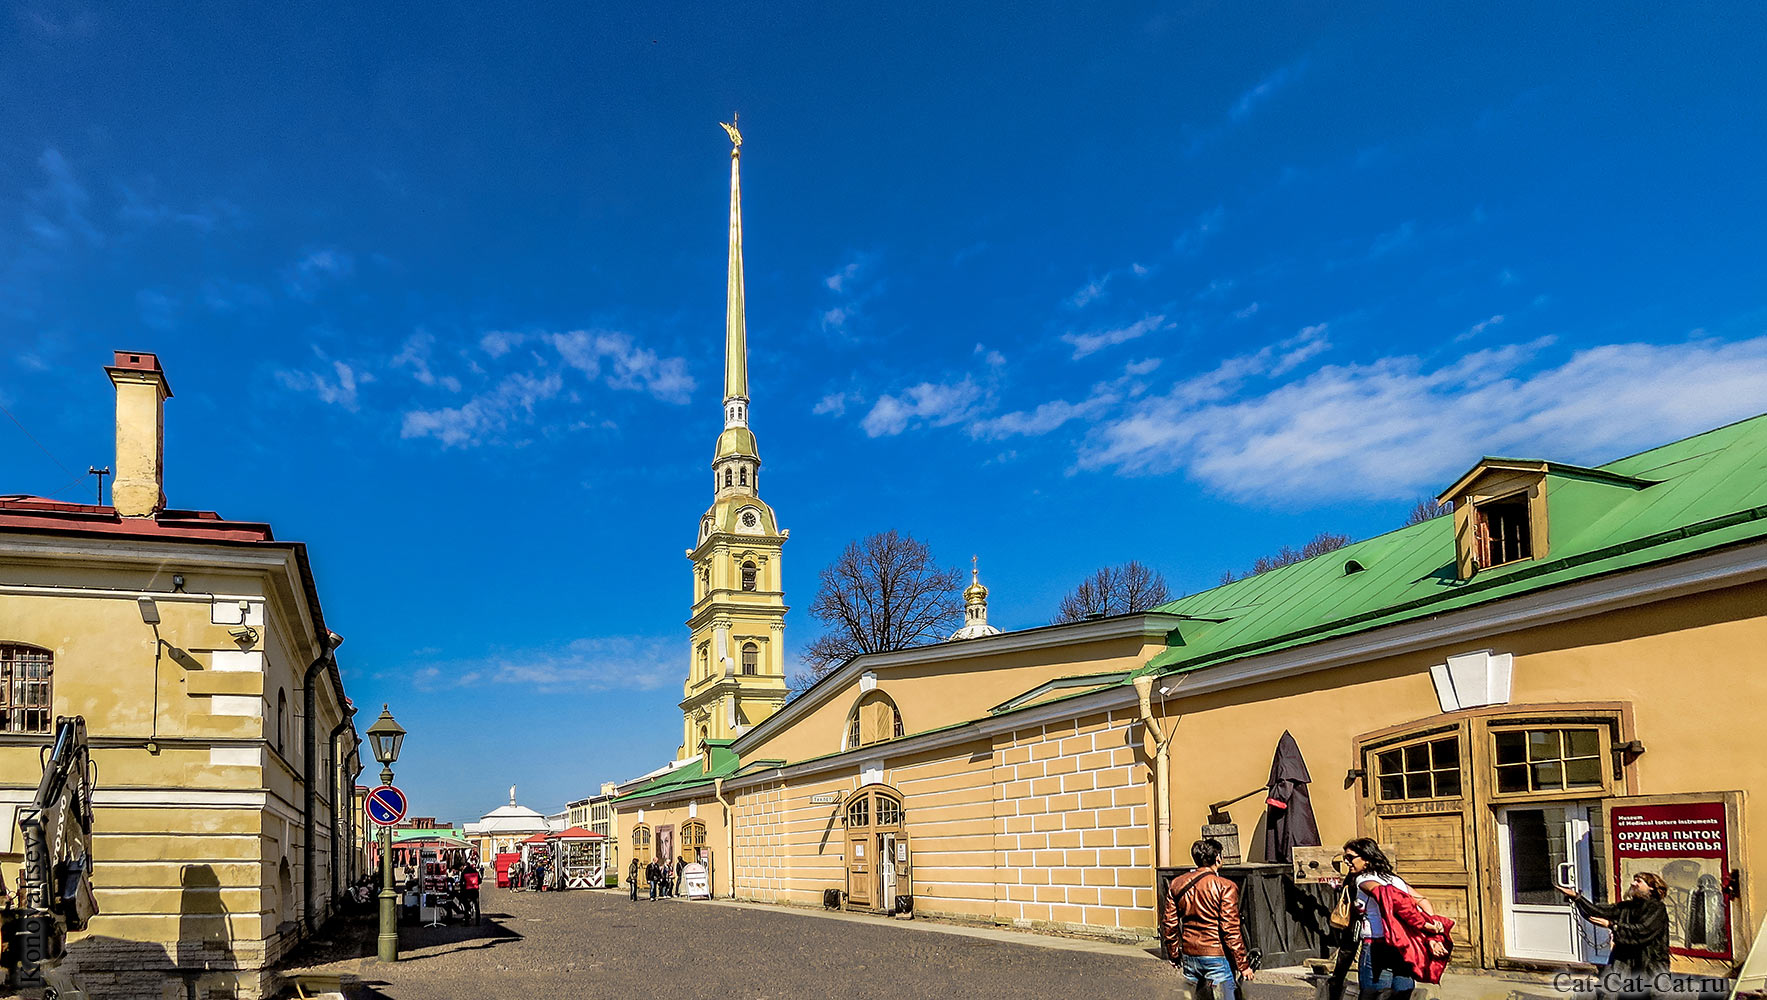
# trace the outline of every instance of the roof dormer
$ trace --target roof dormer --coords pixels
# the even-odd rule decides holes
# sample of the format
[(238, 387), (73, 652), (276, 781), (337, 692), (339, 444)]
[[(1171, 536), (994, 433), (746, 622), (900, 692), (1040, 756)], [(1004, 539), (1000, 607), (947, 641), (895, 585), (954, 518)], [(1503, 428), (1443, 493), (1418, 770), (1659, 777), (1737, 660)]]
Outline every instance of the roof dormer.
[[(1485, 457), (1437, 498), (1439, 503), (1452, 504), (1457, 577), (1466, 581), (1480, 571), (1546, 557), (1551, 547), (1548, 495), (1569, 489), (1572, 494), (1593, 489), (1601, 494), (1610, 487), (1634, 492), (1654, 483), (1597, 469), (1536, 460), (1520, 460)], [(1586, 497), (1571, 504), (1575, 510), (1590, 512)], [(1592, 510), (1601, 511), (1607, 505), (1597, 502)]]

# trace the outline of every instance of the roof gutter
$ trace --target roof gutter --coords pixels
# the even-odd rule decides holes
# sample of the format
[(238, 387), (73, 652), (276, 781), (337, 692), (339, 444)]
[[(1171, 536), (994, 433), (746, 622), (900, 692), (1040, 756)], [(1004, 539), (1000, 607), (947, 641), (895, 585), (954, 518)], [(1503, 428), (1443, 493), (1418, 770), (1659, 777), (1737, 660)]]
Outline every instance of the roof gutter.
[[(340, 859), (340, 834), (339, 823), (343, 815), (339, 808), (335, 790), (335, 780), (330, 812), (330, 904), (335, 906), (341, 890), (339, 871)], [(354, 705), (345, 701), (345, 711), (339, 722), (330, 732), (327, 746), (335, 750), (338, 739), (346, 729), (353, 729), (353, 720), (357, 710)], [(342, 760), (332, 760), (332, 776), (334, 779), (342, 768)], [(353, 816), (353, 808), (346, 810)]]

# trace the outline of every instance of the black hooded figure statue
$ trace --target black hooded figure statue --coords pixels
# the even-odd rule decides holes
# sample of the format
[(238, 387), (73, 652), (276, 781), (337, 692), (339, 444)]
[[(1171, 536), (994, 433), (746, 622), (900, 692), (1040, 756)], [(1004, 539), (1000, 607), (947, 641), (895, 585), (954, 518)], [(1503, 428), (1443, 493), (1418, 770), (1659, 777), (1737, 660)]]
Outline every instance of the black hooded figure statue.
[(1265, 861), (1286, 864), (1292, 863), (1292, 848), (1299, 846), (1319, 846), (1321, 842), (1308, 791), (1310, 776), (1297, 744), (1290, 732), (1285, 731), (1278, 743), (1268, 783), (1265, 849)]

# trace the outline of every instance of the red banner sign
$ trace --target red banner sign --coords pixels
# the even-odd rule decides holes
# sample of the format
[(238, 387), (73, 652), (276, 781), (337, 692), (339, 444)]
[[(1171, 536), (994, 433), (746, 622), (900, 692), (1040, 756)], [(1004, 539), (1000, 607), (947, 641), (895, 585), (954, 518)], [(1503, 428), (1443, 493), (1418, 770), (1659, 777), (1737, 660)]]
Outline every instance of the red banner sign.
[(1649, 872), (1660, 875), (1669, 886), (1670, 943), (1672, 953), (1694, 957), (1730, 960), (1733, 956), (1732, 908), (1727, 894), (1730, 866), (1725, 804), (1721, 800), (1667, 804), (1610, 806), (1610, 835), (1617, 894), (1626, 894), (1636, 873)]

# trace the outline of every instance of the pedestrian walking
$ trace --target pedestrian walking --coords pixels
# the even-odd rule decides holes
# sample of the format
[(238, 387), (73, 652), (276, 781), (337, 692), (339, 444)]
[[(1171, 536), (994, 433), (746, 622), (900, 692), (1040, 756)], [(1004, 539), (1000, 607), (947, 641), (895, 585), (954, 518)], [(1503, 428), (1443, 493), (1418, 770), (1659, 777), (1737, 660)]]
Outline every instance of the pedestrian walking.
[[(1410, 1000), (1415, 989), (1417, 971), (1407, 954), (1445, 960), (1447, 922), (1435, 914), (1429, 903), (1394, 872), (1390, 861), (1372, 838), (1358, 838), (1345, 843), (1342, 858), (1350, 883), (1356, 887), (1361, 949), (1359, 976), (1360, 1000)], [(1388, 921), (1402, 905), (1408, 920), (1416, 921), (1416, 934), (1401, 921)], [(1414, 942), (1419, 932), (1425, 936)]]
[(680, 892), (683, 880), (684, 872), (687, 863), (684, 857), (677, 857), (674, 867), (674, 884), (677, 892)]
[(469, 866), (462, 873), (460, 895), (463, 921), (475, 925), (479, 923), (480, 913), (480, 891), (482, 876), (477, 866)]
[(628, 864), (628, 880), (630, 884), (630, 901), (637, 901), (640, 866), (638, 859), (634, 856)]
[(1612, 903), (1595, 903), (1569, 888), (1557, 887), (1593, 925), (1610, 929), (1612, 940), (1610, 960), (1602, 969), (1598, 982), (1598, 997), (1641, 998), (1656, 996), (1655, 977), (1669, 971), (1669, 915), (1664, 900), (1668, 893), (1668, 884), (1656, 873), (1644, 872), (1634, 875), (1625, 898)]
[(649, 886), (649, 901), (654, 901), (658, 899), (660, 876), (659, 878), (657, 861), (653, 860), (646, 866), (646, 876)]
[(1210, 838), (1196, 841), (1190, 851), (1197, 870), (1172, 879), (1161, 914), (1161, 929), (1170, 959), (1180, 965), (1185, 979), (1194, 987), (1207, 983), (1218, 1000), (1239, 1000), (1241, 984), (1253, 978), (1249, 955), (1241, 933), (1239, 887), (1219, 874), (1223, 845), (1217, 840)]

